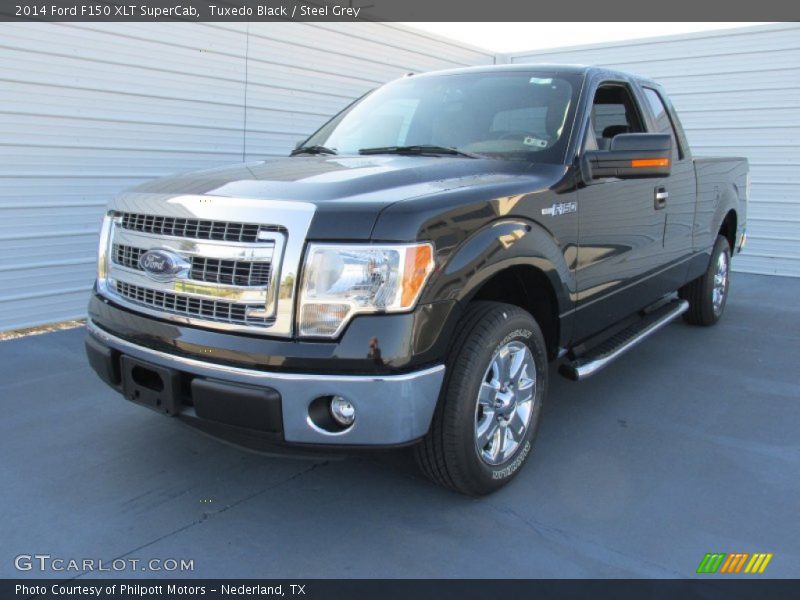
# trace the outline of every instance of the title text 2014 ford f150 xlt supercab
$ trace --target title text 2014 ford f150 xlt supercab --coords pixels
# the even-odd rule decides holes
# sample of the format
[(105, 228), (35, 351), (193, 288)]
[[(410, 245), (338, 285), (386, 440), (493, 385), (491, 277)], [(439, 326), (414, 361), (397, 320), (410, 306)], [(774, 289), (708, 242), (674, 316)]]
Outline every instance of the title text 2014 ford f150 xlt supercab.
[(745, 158), (694, 158), (675, 111), (658, 83), (632, 75), (593, 67), (514, 65), (462, 69), (405, 77), (369, 93), (335, 116), (287, 157), (165, 178), (121, 194), (110, 206), (102, 229), (96, 286), (90, 303), (86, 345), (90, 362), (100, 377), (130, 400), (179, 418), (209, 433), (252, 448), (351, 449), (414, 444), (422, 470), (438, 483), (471, 495), (488, 494), (513, 478), (530, 455), (547, 390), (549, 362), (560, 361), (560, 373), (575, 380), (587, 377), (678, 316), (695, 325), (712, 325), (722, 316), (728, 294), (731, 257), (744, 246), (749, 177)]

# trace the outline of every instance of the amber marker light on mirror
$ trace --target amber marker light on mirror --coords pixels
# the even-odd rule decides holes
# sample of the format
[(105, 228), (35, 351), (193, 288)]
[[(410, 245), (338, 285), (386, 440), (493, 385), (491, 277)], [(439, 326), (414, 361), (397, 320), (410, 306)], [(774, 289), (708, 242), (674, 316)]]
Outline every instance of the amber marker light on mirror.
[(635, 168), (658, 167), (668, 167), (670, 163), (670, 158), (655, 158), (653, 159), (633, 159), (631, 162), (631, 167)]

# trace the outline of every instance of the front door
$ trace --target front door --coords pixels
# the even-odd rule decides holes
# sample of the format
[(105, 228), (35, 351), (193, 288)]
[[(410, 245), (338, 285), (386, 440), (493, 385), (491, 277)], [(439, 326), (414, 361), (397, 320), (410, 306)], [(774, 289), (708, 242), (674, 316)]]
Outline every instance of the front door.
[[(658, 271), (664, 260), (665, 211), (655, 204), (656, 179), (629, 179), (605, 178), (590, 183), (578, 190), (579, 244), (576, 273), (577, 289), (576, 340), (580, 340), (609, 326), (658, 299), (663, 293)], [(608, 149), (614, 136), (624, 133), (646, 132), (644, 115), (629, 84), (624, 82), (607, 82), (599, 85), (595, 92), (583, 150)]]

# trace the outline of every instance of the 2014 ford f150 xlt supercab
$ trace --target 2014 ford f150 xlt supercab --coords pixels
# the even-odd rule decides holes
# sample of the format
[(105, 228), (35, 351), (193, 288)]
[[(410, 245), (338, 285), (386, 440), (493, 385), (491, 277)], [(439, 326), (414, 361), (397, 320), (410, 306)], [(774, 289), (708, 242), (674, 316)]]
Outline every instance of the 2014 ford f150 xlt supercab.
[(558, 361), (561, 374), (576, 380), (587, 377), (678, 316), (695, 325), (712, 325), (722, 316), (728, 294), (731, 257), (744, 246), (749, 177), (745, 158), (694, 158), (677, 116), (659, 83), (632, 75), (595, 67), (516, 65), (462, 69), (404, 77), (363, 96), (329, 121), (286, 157), (165, 178), (121, 194), (110, 206), (102, 228), (96, 286), (90, 303), (86, 346), (90, 362), (100, 377), (130, 400), (178, 418), (210, 434), (256, 449), (291, 446), (307, 451), (414, 445), (422, 470), (436, 482), (470, 495), (488, 494), (512, 479), (530, 455), (547, 390), (549, 362)]

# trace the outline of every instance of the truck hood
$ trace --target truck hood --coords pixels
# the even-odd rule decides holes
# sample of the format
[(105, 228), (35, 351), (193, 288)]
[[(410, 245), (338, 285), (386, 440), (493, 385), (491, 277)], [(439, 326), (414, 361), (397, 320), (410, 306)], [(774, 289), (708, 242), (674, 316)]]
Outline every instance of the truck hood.
[(520, 161), (451, 157), (375, 155), (371, 156), (322, 156), (281, 158), (166, 177), (143, 184), (131, 190), (130, 194), (158, 196), (164, 199), (185, 194), (303, 202), (315, 205), (316, 213), (309, 236), (318, 239), (367, 239), (381, 210), (397, 202), (451, 191), (458, 188), (488, 188), (489, 199), (505, 188), (517, 188), (522, 184), (529, 191), (551, 185), (563, 175), (564, 166), (536, 165)]

